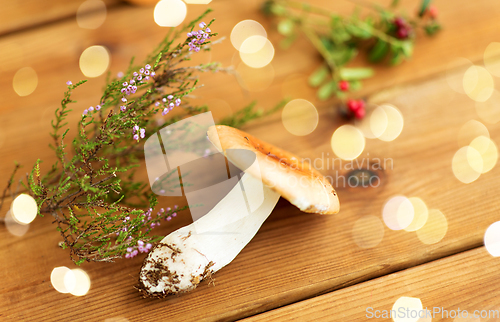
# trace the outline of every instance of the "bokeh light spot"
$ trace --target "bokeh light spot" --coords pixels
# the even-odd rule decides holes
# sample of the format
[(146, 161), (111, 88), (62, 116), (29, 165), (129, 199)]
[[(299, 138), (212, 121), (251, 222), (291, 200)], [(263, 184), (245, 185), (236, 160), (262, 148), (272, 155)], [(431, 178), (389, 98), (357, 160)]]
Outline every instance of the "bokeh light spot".
[(91, 46), (84, 50), (80, 57), (79, 65), (82, 72), (86, 77), (97, 77), (103, 74), (107, 69), (109, 65), (110, 59), (109, 54), (106, 48), (102, 46)]
[(410, 200), (403, 196), (395, 196), (388, 200), (385, 204), (383, 208), (383, 218), (384, 222), (389, 229), (394, 230), (401, 230), (409, 226), (412, 222), (414, 218), (414, 209), (412, 204)]
[(78, 8), (76, 17), (77, 23), (80, 28), (91, 29), (95, 29), (101, 26), (105, 22), (107, 12), (106, 5), (103, 1), (99, 0), (86, 0)]
[(481, 156), (482, 165), (477, 167), (473, 166), (473, 165), (469, 159), (469, 149), (468, 152), (468, 157), (469, 163), (474, 170), (479, 171), (483, 174), (488, 172), (493, 169), (496, 164), (498, 160), (498, 150), (496, 145), (490, 138), (483, 136), (479, 136), (471, 142), (470, 146), (471, 150), (475, 150), (479, 152)]
[(38, 78), (37, 74), (33, 68), (29, 67), (25, 67), (18, 70), (14, 76), (13, 81), (13, 87), (15, 92), (20, 96), (27, 96), (31, 94), (36, 88), (38, 84)]
[(464, 94), (463, 82), (464, 74), (469, 68), (473, 66), (472, 62), (464, 58), (458, 58), (448, 64), (447, 73), (446, 77), (448, 84), (452, 90), (459, 93)]
[[(241, 47), (245, 40), (253, 36), (260, 36), (267, 39), (267, 33), (263, 26), (259, 22), (252, 20), (245, 20), (240, 22), (234, 26), (231, 32), (230, 39), (233, 46), (236, 50), (241, 51)], [(255, 50), (258, 50), (264, 46), (264, 43), (261, 38), (259, 43), (260, 47)]]
[(331, 140), (331, 146), (334, 153), (340, 158), (344, 160), (353, 160), (357, 158), (363, 151), (365, 147), (365, 138), (360, 130), (355, 127), (351, 125), (341, 125), (333, 134)]
[(423, 316), (423, 306), (421, 301), (419, 298), (407, 297), (401, 297), (397, 299), (392, 308), (395, 312), (408, 312), (408, 314), (393, 314), (392, 318), (394, 322), (417, 322), (420, 316)]
[(500, 221), (499, 221), (490, 225), (487, 229), (484, 236), (484, 244), (489, 254), (495, 257), (500, 257)]
[(373, 135), (376, 138), (380, 137), (387, 130), (389, 121), (388, 116), (383, 106), (379, 106), (370, 114), (369, 118), (370, 126), (370, 131)]
[(427, 244), (434, 244), (442, 240), (446, 234), (448, 229), (448, 224), (446, 218), (442, 212), (436, 209), (430, 209), (429, 212), (427, 221), (425, 225), (421, 229), (417, 230), (417, 236), (422, 243)]
[(243, 63), (240, 63), (235, 71), (238, 73), (238, 81), (243, 88), (251, 92), (255, 92), (262, 91), (268, 88), (272, 83), (274, 79), (275, 73), (273, 66), (270, 64), (260, 69), (255, 69), (250, 67)]
[(352, 230), (352, 234), (354, 242), (361, 248), (371, 248), (375, 247), (380, 244), (383, 238), (384, 234), (384, 226), (381, 220), (377, 217), (373, 215), (366, 215), (356, 220)]
[(385, 112), (387, 116), (388, 121), (387, 122), (387, 126), (385, 130), (378, 138), (383, 141), (392, 141), (396, 139), (401, 133), (403, 129), (404, 125), (404, 120), (401, 112), (395, 107), (391, 105), (385, 104), (380, 106)]
[(282, 111), (282, 120), (283, 124), (287, 131), (294, 135), (299, 136), (304, 136), (309, 134), (313, 132), (316, 128), (318, 124), (319, 117), (316, 108), (313, 104), (306, 100), (302, 99), (295, 99), (286, 104)]
[(463, 80), (463, 84), (464, 92), (473, 100), (479, 102), (483, 102), (489, 99), (493, 93), (494, 87), (494, 83), (493, 78), (489, 72), (485, 68), (478, 66), (472, 66), (464, 73)]
[(181, 0), (160, 0), (156, 5), (154, 9), (154, 20), (156, 24), (162, 27), (175, 27), (181, 24), (184, 20), (187, 14), (187, 7), (185, 3)]
[(408, 226), (404, 228), (404, 230), (409, 231), (415, 231), (423, 227), (427, 221), (428, 217), (428, 209), (424, 201), (421, 199), (417, 197), (412, 197), (408, 199), (411, 203), (413, 207), (414, 211), (414, 217), (412, 221)]
[(240, 57), (243, 62), (248, 66), (254, 68), (261, 68), (267, 65), (271, 62), (274, 57), (274, 48), (271, 42), (266, 38), (259, 35), (248, 37), (243, 43), (240, 48)]
[(481, 155), (476, 149), (466, 146), (459, 149), (455, 154), (452, 160), (452, 169), (453, 173), (457, 179), (463, 183), (467, 184), (472, 182), (478, 179), (481, 173), (481, 172), (475, 170), (471, 166), (470, 162), (476, 165), (480, 160), (482, 168), (482, 162)]
[(494, 90), (491, 96), (487, 101), (483, 102), (476, 102), (475, 105), (477, 115), (485, 122), (491, 124), (497, 124), (500, 120), (500, 91)]
[(37, 204), (34, 198), (29, 195), (25, 194), (21, 194), (16, 197), (12, 203), (11, 208), (11, 214), (14, 219), (18, 222), (22, 224), (28, 224), (32, 222), (36, 217), (38, 210)]
[(500, 78), (500, 43), (496, 42), (491, 42), (486, 48), (483, 55), (484, 63), (485, 66), (488, 71), (493, 75)]
[(12, 235), (17, 236), (22, 236), (28, 232), (30, 224), (22, 224), (18, 222), (12, 217), (10, 209), (5, 216), (4, 221), (5, 219), (5, 225), (7, 229)]
[[(60, 293), (69, 293), (74, 287), (71, 276), (75, 277), (74, 276), (70, 269), (64, 266), (60, 266), (62, 267), (57, 267), (52, 270), (50, 278), (52, 286)], [(70, 277), (65, 277), (68, 275)], [(69, 285), (69, 290), (68, 288)]]
[(77, 296), (81, 296), (86, 295), (90, 288), (90, 279), (87, 273), (81, 269), (76, 268), (78, 269), (73, 269), (71, 270), (73, 274), (74, 278), (74, 286), (70, 291), (71, 294)]
[(470, 120), (463, 125), (459, 131), (457, 140), (459, 147), (467, 146), (476, 138), (480, 136), (490, 137), (488, 129), (482, 123), (475, 120)]

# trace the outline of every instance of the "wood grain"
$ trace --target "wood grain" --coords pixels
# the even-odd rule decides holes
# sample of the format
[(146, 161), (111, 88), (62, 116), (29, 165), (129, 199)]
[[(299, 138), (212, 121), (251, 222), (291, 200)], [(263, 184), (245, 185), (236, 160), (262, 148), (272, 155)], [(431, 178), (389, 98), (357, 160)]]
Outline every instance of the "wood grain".
[[(0, 36), (18, 31), (22, 31), (26, 29), (39, 27), (41, 25), (53, 22), (59, 22), (64, 19), (75, 18), (78, 9), (84, 1), (49, 0), (45, 1), (29, 0), (17, 0), (15, 1), (2, 1), (2, 7), (0, 11)], [(109, 9), (121, 2), (118, 0), (102, 0)]]
[[(368, 321), (372, 319), (376, 321), (394, 321), (390, 318), (382, 317), (392, 309), (395, 302), (401, 297), (410, 297), (420, 299), (424, 309), (431, 311), (430, 315), (433, 321), (452, 321), (456, 322), (475, 321), (487, 321), (492, 322), (500, 320), (500, 300), (498, 296), (500, 288), (497, 282), (500, 277), (500, 273), (497, 268), (499, 259), (492, 256), (482, 247), (477, 249), (465, 252), (429, 263), (388, 275), (337, 291), (268, 312), (243, 320), (247, 322), (259, 321)], [(400, 311), (395, 312), (399, 315), (404, 314)], [(474, 314), (479, 315), (475, 319)]]
[[(234, 320), (269, 310), (479, 246), (486, 227), (498, 219), (498, 167), (468, 186), (455, 179), (451, 171), (451, 160), (458, 147), (456, 140), (459, 129), (466, 121), (475, 118), (474, 102), (465, 96), (452, 93), (443, 75), (449, 64), (459, 55), (479, 63), (486, 45), (497, 39), (500, 23), (497, 19), (500, 3), (483, 0), (472, 3), (463, 0), (454, 2), (437, 1), (445, 28), (436, 38), (419, 40), (413, 60), (393, 69), (377, 68), (377, 78), (367, 82), (362, 95), (379, 93), (371, 100), (392, 102), (402, 111), (406, 124), (400, 137), (393, 142), (368, 141), (362, 158), (391, 158), (394, 166), (384, 171), (383, 184), (377, 189), (355, 189), (338, 187), (342, 212), (335, 216), (317, 216), (302, 213), (282, 200), (255, 238), (231, 264), (216, 274), (216, 287), (204, 284), (194, 292), (163, 300), (142, 300), (134, 288), (141, 258), (109, 264), (84, 264), (93, 285), (88, 295), (80, 298), (58, 293), (50, 286), (49, 278), (52, 268), (63, 265), (73, 267), (66, 252), (56, 247), (60, 238), (48, 218), (37, 219), (23, 237), (12, 237), (4, 228), (0, 228), (0, 279), (0, 319), (9, 321), (30, 320), (64, 320), (89, 321), (120, 317), (135, 321), (171, 320), (188, 321)], [(83, 77), (78, 70), (79, 55), (86, 47), (96, 44), (106, 45), (111, 53), (111, 69), (115, 72), (125, 67), (132, 54), (142, 59), (166, 31), (154, 25), (151, 8), (120, 7), (111, 11), (104, 25), (95, 31), (81, 30), (72, 22), (64, 21), (0, 38), (0, 48), (8, 48), (13, 44), (21, 46), (22, 55), (8, 50), (0, 56), (0, 96), (3, 102), (0, 106), (0, 180), (5, 182), (15, 159), (25, 164), (24, 172), (38, 158), (45, 159), (44, 170), (55, 160), (47, 147), (50, 114), (57, 106), (68, 79), (75, 81)], [(207, 86), (198, 91), (199, 101), (223, 99), (234, 111), (255, 98), (263, 108), (269, 108), (285, 95), (308, 99), (318, 107), (321, 119), (317, 128), (310, 136), (296, 137), (286, 132), (278, 115), (251, 125), (246, 130), (259, 137), (307, 158), (334, 158), (328, 141), (333, 132), (342, 123), (331, 107), (333, 102), (317, 102), (313, 90), (304, 85), (308, 74), (320, 63), (306, 40), (302, 39), (288, 51), (277, 48), (273, 64), (275, 79), (269, 88), (255, 93), (244, 92), (233, 77), (221, 74), (203, 76), (202, 80)], [(397, 194), (421, 197), (430, 208), (440, 209), (447, 218), (448, 232), (442, 241), (434, 245), (423, 245), (413, 233), (384, 229), (383, 241), (373, 249), (360, 249), (353, 241), (352, 230), (356, 220), (368, 214), (380, 217), (385, 200)], [(233, 25), (244, 19), (256, 19), (270, 30), (271, 25), (256, 11), (260, 1), (213, 1), (216, 27), (222, 36), (228, 36)], [(29, 64), (38, 73), (39, 85), (35, 92), (27, 97), (18, 97), (12, 89), (12, 77), (18, 69)], [(91, 81), (75, 94), (78, 101), (69, 123), (77, 122), (81, 110), (95, 104), (104, 81), (102, 77)], [(210, 58), (228, 65), (238, 62), (231, 44), (227, 41), (215, 49)], [(162, 227), (163, 234), (189, 223), (189, 215), (185, 214), (169, 227)], [(496, 124), (488, 126), (492, 140), (499, 142), (500, 130)], [(351, 10), (352, 4), (341, 2), (335, 4), (340, 12)], [(204, 10), (205, 6), (190, 6), (190, 18)], [(324, 175), (334, 175), (338, 169), (322, 169)], [(271, 42), (278, 43), (280, 37), (270, 31)], [(402, 1), (408, 10), (413, 10), (413, 3)], [(386, 92), (378, 93), (382, 88), (393, 88)], [(317, 2), (333, 7), (328, 1)], [(201, 62), (210, 57), (199, 57)]]

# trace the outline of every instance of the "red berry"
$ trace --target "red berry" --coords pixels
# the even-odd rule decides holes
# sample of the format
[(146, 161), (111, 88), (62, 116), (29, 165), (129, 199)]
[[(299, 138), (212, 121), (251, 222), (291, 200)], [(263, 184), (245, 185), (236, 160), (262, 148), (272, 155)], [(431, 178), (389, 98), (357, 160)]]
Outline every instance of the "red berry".
[(403, 27), (398, 29), (396, 34), (399, 39), (405, 39), (407, 38), (409, 34), (409, 30), (405, 27)]
[(357, 101), (359, 102), (358, 103), (359, 109), (363, 109), (364, 111), (365, 105), (365, 101), (361, 99)]
[(350, 86), (349, 82), (344, 80), (340, 80), (342, 81), (339, 81), (338, 86), (341, 91), (347, 91), (349, 90), (349, 86)]
[(429, 16), (434, 19), (437, 18), (438, 14), (438, 10), (436, 6), (431, 5), (428, 9)]
[(358, 119), (363, 119), (366, 113), (364, 106), (364, 103), (363, 106), (359, 108), (355, 111), (354, 112), (355, 117)]
[(405, 27), (406, 27), (406, 23), (404, 19), (400, 17), (398, 17), (394, 19), (394, 23), (398, 29)]
[(350, 111), (354, 112), (359, 109), (360, 106), (358, 101), (351, 99), (350, 98), (347, 102), (347, 106)]

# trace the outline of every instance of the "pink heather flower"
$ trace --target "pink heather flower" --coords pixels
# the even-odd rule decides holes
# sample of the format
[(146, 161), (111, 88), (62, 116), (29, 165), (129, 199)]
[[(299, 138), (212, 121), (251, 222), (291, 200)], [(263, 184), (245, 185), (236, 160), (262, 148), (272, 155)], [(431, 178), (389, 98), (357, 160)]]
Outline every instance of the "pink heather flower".
[(140, 240), (138, 240), (137, 244), (140, 246), (144, 246), (144, 242)]
[(190, 32), (188, 32), (187, 35), (188, 39), (190, 37), (192, 37), (192, 33)]
[(132, 78), (129, 83), (132, 84), (136, 83), (135, 82), (134, 78), (133, 80)]
[(167, 98), (168, 100), (172, 100), (173, 99), (173, 95), (168, 95)]
[(139, 141), (139, 136), (140, 135), (136, 134), (134, 136), (133, 134), (133, 139), (137, 141)]
[(126, 93), (127, 89), (126, 88), (122, 88), (121, 91), (121, 93)]
[(199, 25), (200, 28), (202, 28), (206, 27), (206, 23), (205, 22), (201, 22)]
[(130, 254), (131, 255), (132, 254), (128, 253), (125, 255), (125, 258), (131, 258)]
[(120, 72), (117, 73), (117, 77), (120, 78), (122, 78), (124, 75), (124, 73), (120, 71)]
[(144, 79), (146, 81), (148, 81), (150, 78), (150, 76), (145, 76)]
[(169, 215), (166, 220), (168, 221), (172, 221), (170, 220), (172, 219)]
[(139, 126), (137, 125), (136, 124), (133, 128), (134, 133), (138, 131), (139, 131)]
[(132, 86), (131, 90), (135, 92), (137, 90), (137, 86), (133, 85), (135, 86)]
[(172, 103), (169, 103), (169, 106), (171, 110), (175, 105), (173, 104), (175, 103), (170, 102)]
[(71, 86), (72, 84), (72, 82), (71, 81), (67, 81), (66, 84), (66, 85)]
[(165, 103), (168, 101), (166, 100), (168, 99), (164, 98), (161, 100)]
[(162, 113), (163, 117), (164, 116), (170, 111), (166, 108), (165, 108)]
[(143, 73), (146, 75), (150, 75), (150, 72), (151, 71), (147, 70)]
[(137, 71), (136, 73), (135, 71), (133, 74), (134, 77), (137, 77), (138, 75)]
[(157, 107), (161, 104), (159, 102), (155, 102), (154, 106), (155, 105)]
[(91, 105), (88, 109), (89, 113), (90, 112), (94, 111), (94, 107), (92, 106)]
[(144, 68), (141, 68), (139, 71), (140, 74), (144, 73), (145, 69), (144, 71)]
[(142, 75), (139, 75), (137, 78), (137, 80), (140, 80), (138, 81), (142, 80)]
[(178, 207), (178, 205), (174, 205), (174, 208), (177, 209)]
[(87, 115), (88, 111), (86, 108), (83, 112), (83, 115)]
[(145, 249), (141, 246), (139, 246), (138, 249), (141, 253), (145, 251)]
[(197, 46), (194, 50), (195, 52), (199, 52), (200, 50), (199, 46), (198, 48)]
[(122, 87), (126, 87), (129, 85), (127, 84), (129, 83), (125, 82), (121, 84), (124, 86)]
[(153, 70), (150, 75), (152, 77), (154, 77), (156, 74)]
[(172, 215), (172, 217), (176, 217), (177, 215), (177, 213), (175, 211)]
[(211, 33), (210, 27), (209, 29), (208, 27), (204, 30), (208, 33)]
[(140, 136), (141, 138), (145, 138), (145, 129), (140, 129)]
[(128, 247), (127, 250), (127, 252), (131, 253), (133, 250), (133, 248), (132, 247)]
[(172, 209), (169, 207), (165, 210), (170, 211)]
[(150, 70), (151, 68), (152, 67), (148, 64), (146, 64), (145, 67), (146, 70)]
[(148, 243), (147, 243), (145, 248), (148, 250), (152, 248), (152, 244)]
[(131, 254), (132, 257), (135, 257), (138, 253), (137, 249), (136, 251), (135, 249)]
[(127, 99), (124, 97), (122, 97), (121, 100), (123, 102), (127, 102)]
[(96, 111), (98, 111), (102, 108), (101, 107), (100, 105), (96, 105), (96, 109), (95, 107)]
[(175, 100), (175, 105), (178, 106), (181, 104), (181, 100), (182, 99), (178, 98)]
[(151, 228), (154, 228), (156, 226), (155, 223), (151, 223), (150, 227), (151, 225)]
[(122, 112), (126, 111), (126, 106), (122, 105), (121, 107), (120, 105), (120, 109)]
[(161, 208), (160, 211), (162, 213), (166, 210), (163, 208)]

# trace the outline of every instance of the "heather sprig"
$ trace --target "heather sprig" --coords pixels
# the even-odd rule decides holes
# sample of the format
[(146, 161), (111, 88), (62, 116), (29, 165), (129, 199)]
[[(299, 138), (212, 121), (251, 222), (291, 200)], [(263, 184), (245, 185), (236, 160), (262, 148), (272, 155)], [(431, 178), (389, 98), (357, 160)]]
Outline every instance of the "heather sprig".
[(292, 45), (300, 33), (304, 34), (322, 57), (324, 62), (309, 78), (310, 85), (318, 88), (317, 95), (320, 99), (325, 100), (333, 96), (338, 98), (342, 101), (348, 115), (359, 117), (361, 114), (352, 113), (351, 109), (346, 109), (349, 96), (355, 91), (361, 88), (363, 80), (374, 76), (373, 68), (347, 67), (357, 55), (359, 51), (367, 50), (368, 61), (372, 63), (387, 62), (391, 65), (398, 65), (412, 56), (418, 29), (422, 29), (427, 35), (434, 35), (441, 27), (437, 20), (437, 9), (431, 5), (431, 0), (422, 0), (416, 15), (410, 16), (394, 12), (399, 0), (394, 0), (388, 9), (360, 0), (349, 0), (356, 4), (370, 9), (374, 13), (362, 17), (357, 9), (352, 15), (344, 16), (309, 4), (290, 0), (267, 0), (263, 6), (263, 12), (269, 16), (277, 18), (277, 31), (285, 37), (281, 45), (286, 48)]
[[(78, 264), (87, 261), (112, 261), (120, 257), (130, 258), (150, 250), (153, 244), (163, 238), (154, 234), (154, 230), (164, 222), (169, 222), (188, 207), (173, 206), (154, 211), (158, 203), (148, 184), (135, 177), (135, 170), (139, 165), (144, 153), (140, 141), (155, 133), (161, 128), (184, 118), (207, 110), (206, 106), (196, 106), (188, 103), (193, 91), (199, 87), (198, 74), (206, 72), (216, 72), (226, 70), (216, 63), (189, 65), (190, 57), (201, 50), (211, 50), (213, 37), (218, 36), (210, 28), (214, 20), (207, 24), (200, 21), (211, 11), (207, 9), (205, 13), (184, 27), (170, 30), (167, 36), (142, 64), (136, 65), (132, 59), (128, 68), (111, 80), (108, 74), (108, 81), (97, 104), (83, 109), (78, 125), (78, 133), (68, 146), (67, 137), (69, 130), (67, 118), (71, 110), (69, 104), (76, 103), (71, 97), (73, 91), (87, 81), (66, 82), (67, 90), (52, 122), (52, 147), (58, 160), (45, 175), (41, 175), (39, 159), (23, 183), (26, 191), (34, 197), (39, 207), (39, 215), (48, 213), (52, 215), (63, 240), (59, 245), (70, 250), (71, 258)], [(253, 104), (243, 109), (245, 114), (235, 115), (233, 121), (240, 125), (256, 117)], [(13, 178), (10, 179), (2, 198), (11, 190)], [(179, 109), (174, 116), (166, 117), (174, 109)], [(195, 30), (197, 24), (201, 29)]]

